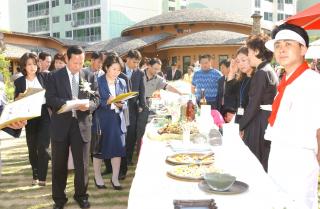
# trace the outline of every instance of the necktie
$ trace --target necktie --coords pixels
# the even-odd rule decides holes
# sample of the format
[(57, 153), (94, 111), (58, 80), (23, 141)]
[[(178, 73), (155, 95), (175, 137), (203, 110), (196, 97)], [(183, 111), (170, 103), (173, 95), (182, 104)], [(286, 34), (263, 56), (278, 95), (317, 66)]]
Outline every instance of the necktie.
[(78, 98), (79, 88), (78, 83), (77, 83), (75, 75), (72, 75), (72, 95), (73, 99), (77, 99)]
[(132, 73), (133, 71), (130, 69), (127, 70), (127, 75), (129, 79), (131, 79)]
[(280, 104), (281, 104), (281, 100), (285, 91), (286, 87), (295, 81), (296, 77), (297, 78), (308, 69), (309, 69), (307, 62), (305, 62), (299, 66), (288, 79), (289, 80), (286, 80), (286, 76), (284, 75), (279, 85), (278, 86), (278, 93), (275, 98), (272, 105), (272, 111), (270, 116), (268, 120), (270, 125), (273, 126), (276, 119), (276, 118)]

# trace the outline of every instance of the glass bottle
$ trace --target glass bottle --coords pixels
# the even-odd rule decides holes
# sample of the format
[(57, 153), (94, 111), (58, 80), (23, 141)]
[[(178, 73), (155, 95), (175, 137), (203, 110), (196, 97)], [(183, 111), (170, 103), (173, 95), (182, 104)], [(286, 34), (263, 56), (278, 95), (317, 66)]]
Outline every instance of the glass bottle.
[(187, 121), (193, 121), (195, 118), (195, 106), (193, 102), (192, 101), (192, 95), (190, 95), (190, 97), (187, 103), (186, 114)]
[(200, 107), (201, 107), (201, 105), (207, 105), (207, 102), (205, 96), (205, 89), (202, 88), (201, 91)]

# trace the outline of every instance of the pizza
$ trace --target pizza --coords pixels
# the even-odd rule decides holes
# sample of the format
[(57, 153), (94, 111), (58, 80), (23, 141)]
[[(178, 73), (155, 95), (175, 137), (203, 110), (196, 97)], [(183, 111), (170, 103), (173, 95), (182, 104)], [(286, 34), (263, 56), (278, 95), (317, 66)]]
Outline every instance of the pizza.
[(181, 164), (212, 164), (214, 161), (214, 157), (213, 155), (205, 158), (205, 159), (201, 160), (203, 159), (201, 158), (207, 154), (201, 153), (178, 153), (180, 154), (175, 154), (167, 157), (167, 162), (174, 164), (180, 165)]
[(169, 176), (183, 180), (202, 180), (205, 173), (214, 172), (219, 172), (219, 170), (212, 165), (190, 164), (188, 165), (179, 165), (173, 166), (171, 170), (166, 173), (169, 175)]

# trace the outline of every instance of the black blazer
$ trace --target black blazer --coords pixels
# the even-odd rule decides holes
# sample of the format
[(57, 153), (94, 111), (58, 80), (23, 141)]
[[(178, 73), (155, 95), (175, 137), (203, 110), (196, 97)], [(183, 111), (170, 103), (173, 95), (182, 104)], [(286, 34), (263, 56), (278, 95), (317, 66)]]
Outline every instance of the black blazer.
[[(229, 108), (236, 109), (236, 105), (237, 101), (236, 95), (232, 94), (227, 94), (226, 87), (227, 89), (227, 81), (225, 81), (226, 77), (224, 76), (222, 76), (218, 81), (218, 85), (217, 100), (217, 104), (216, 106), (219, 112), (220, 110), (221, 114), (223, 112), (223, 108)], [(222, 100), (224, 97), (224, 104), (222, 107)]]
[(172, 77), (172, 68), (170, 68), (167, 72), (167, 74), (166, 79), (170, 81), (173, 80), (177, 80), (181, 79), (182, 75), (182, 72), (181, 71), (177, 69), (174, 75), (174, 77)]
[(251, 79), (251, 81), (248, 96), (249, 94), (249, 102), (242, 117), (239, 122), (239, 129), (242, 130), (249, 126), (249, 125), (258, 114), (261, 110), (259, 105), (271, 105), (277, 92), (278, 77), (273, 69), (269, 63), (264, 62), (258, 66), (254, 75)]
[[(14, 98), (17, 98), (19, 94), (25, 92), (26, 88), (26, 76), (22, 76), (18, 78), (14, 81), (15, 89)], [(42, 87), (42, 88), (46, 89), (47, 82), (49, 74), (47, 73), (41, 73), (37, 72), (36, 75), (39, 82)]]
[[(56, 71), (52, 72), (49, 77), (47, 86), (46, 97), (47, 105), (51, 107), (53, 112), (51, 118), (51, 139), (54, 141), (61, 141), (66, 140), (70, 127), (72, 119), (72, 111), (60, 114), (57, 114), (57, 112), (67, 101), (72, 99), (72, 95), (70, 83), (68, 73), (66, 67)], [(99, 95), (97, 87), (97, 83), (93, 73), (89, 72), (90, 71), (81, 70), (79, 74), (79, 81), (83, 80), (91, 83), (91, 89), (95, 92), (93, 95), (86, 92), (82, 92), (79, 84), (79, 92), (78, 99), (90, 99), (89, 107), (89, 111), (77, 111), (77, 118), (79, 125), (81, 135), (84, 142), (89, 142), (91, 137), (91, 133), (92, 117), (91, 113), (96, 109), (99, 103)]]

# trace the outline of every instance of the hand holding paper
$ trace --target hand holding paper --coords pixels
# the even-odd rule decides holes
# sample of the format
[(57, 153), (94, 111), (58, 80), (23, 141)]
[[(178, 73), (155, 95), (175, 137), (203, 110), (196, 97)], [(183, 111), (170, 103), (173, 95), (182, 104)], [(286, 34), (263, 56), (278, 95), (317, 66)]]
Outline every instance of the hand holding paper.
[(70, 100), (66, 102), (66, 104), (61, 107), (57, 113), (59, 114), (67, 112), (74, 110), (79, 110), (84, 111), (88, 110), (89, 106), (89, 99), (79, 99), (75, 100)]

